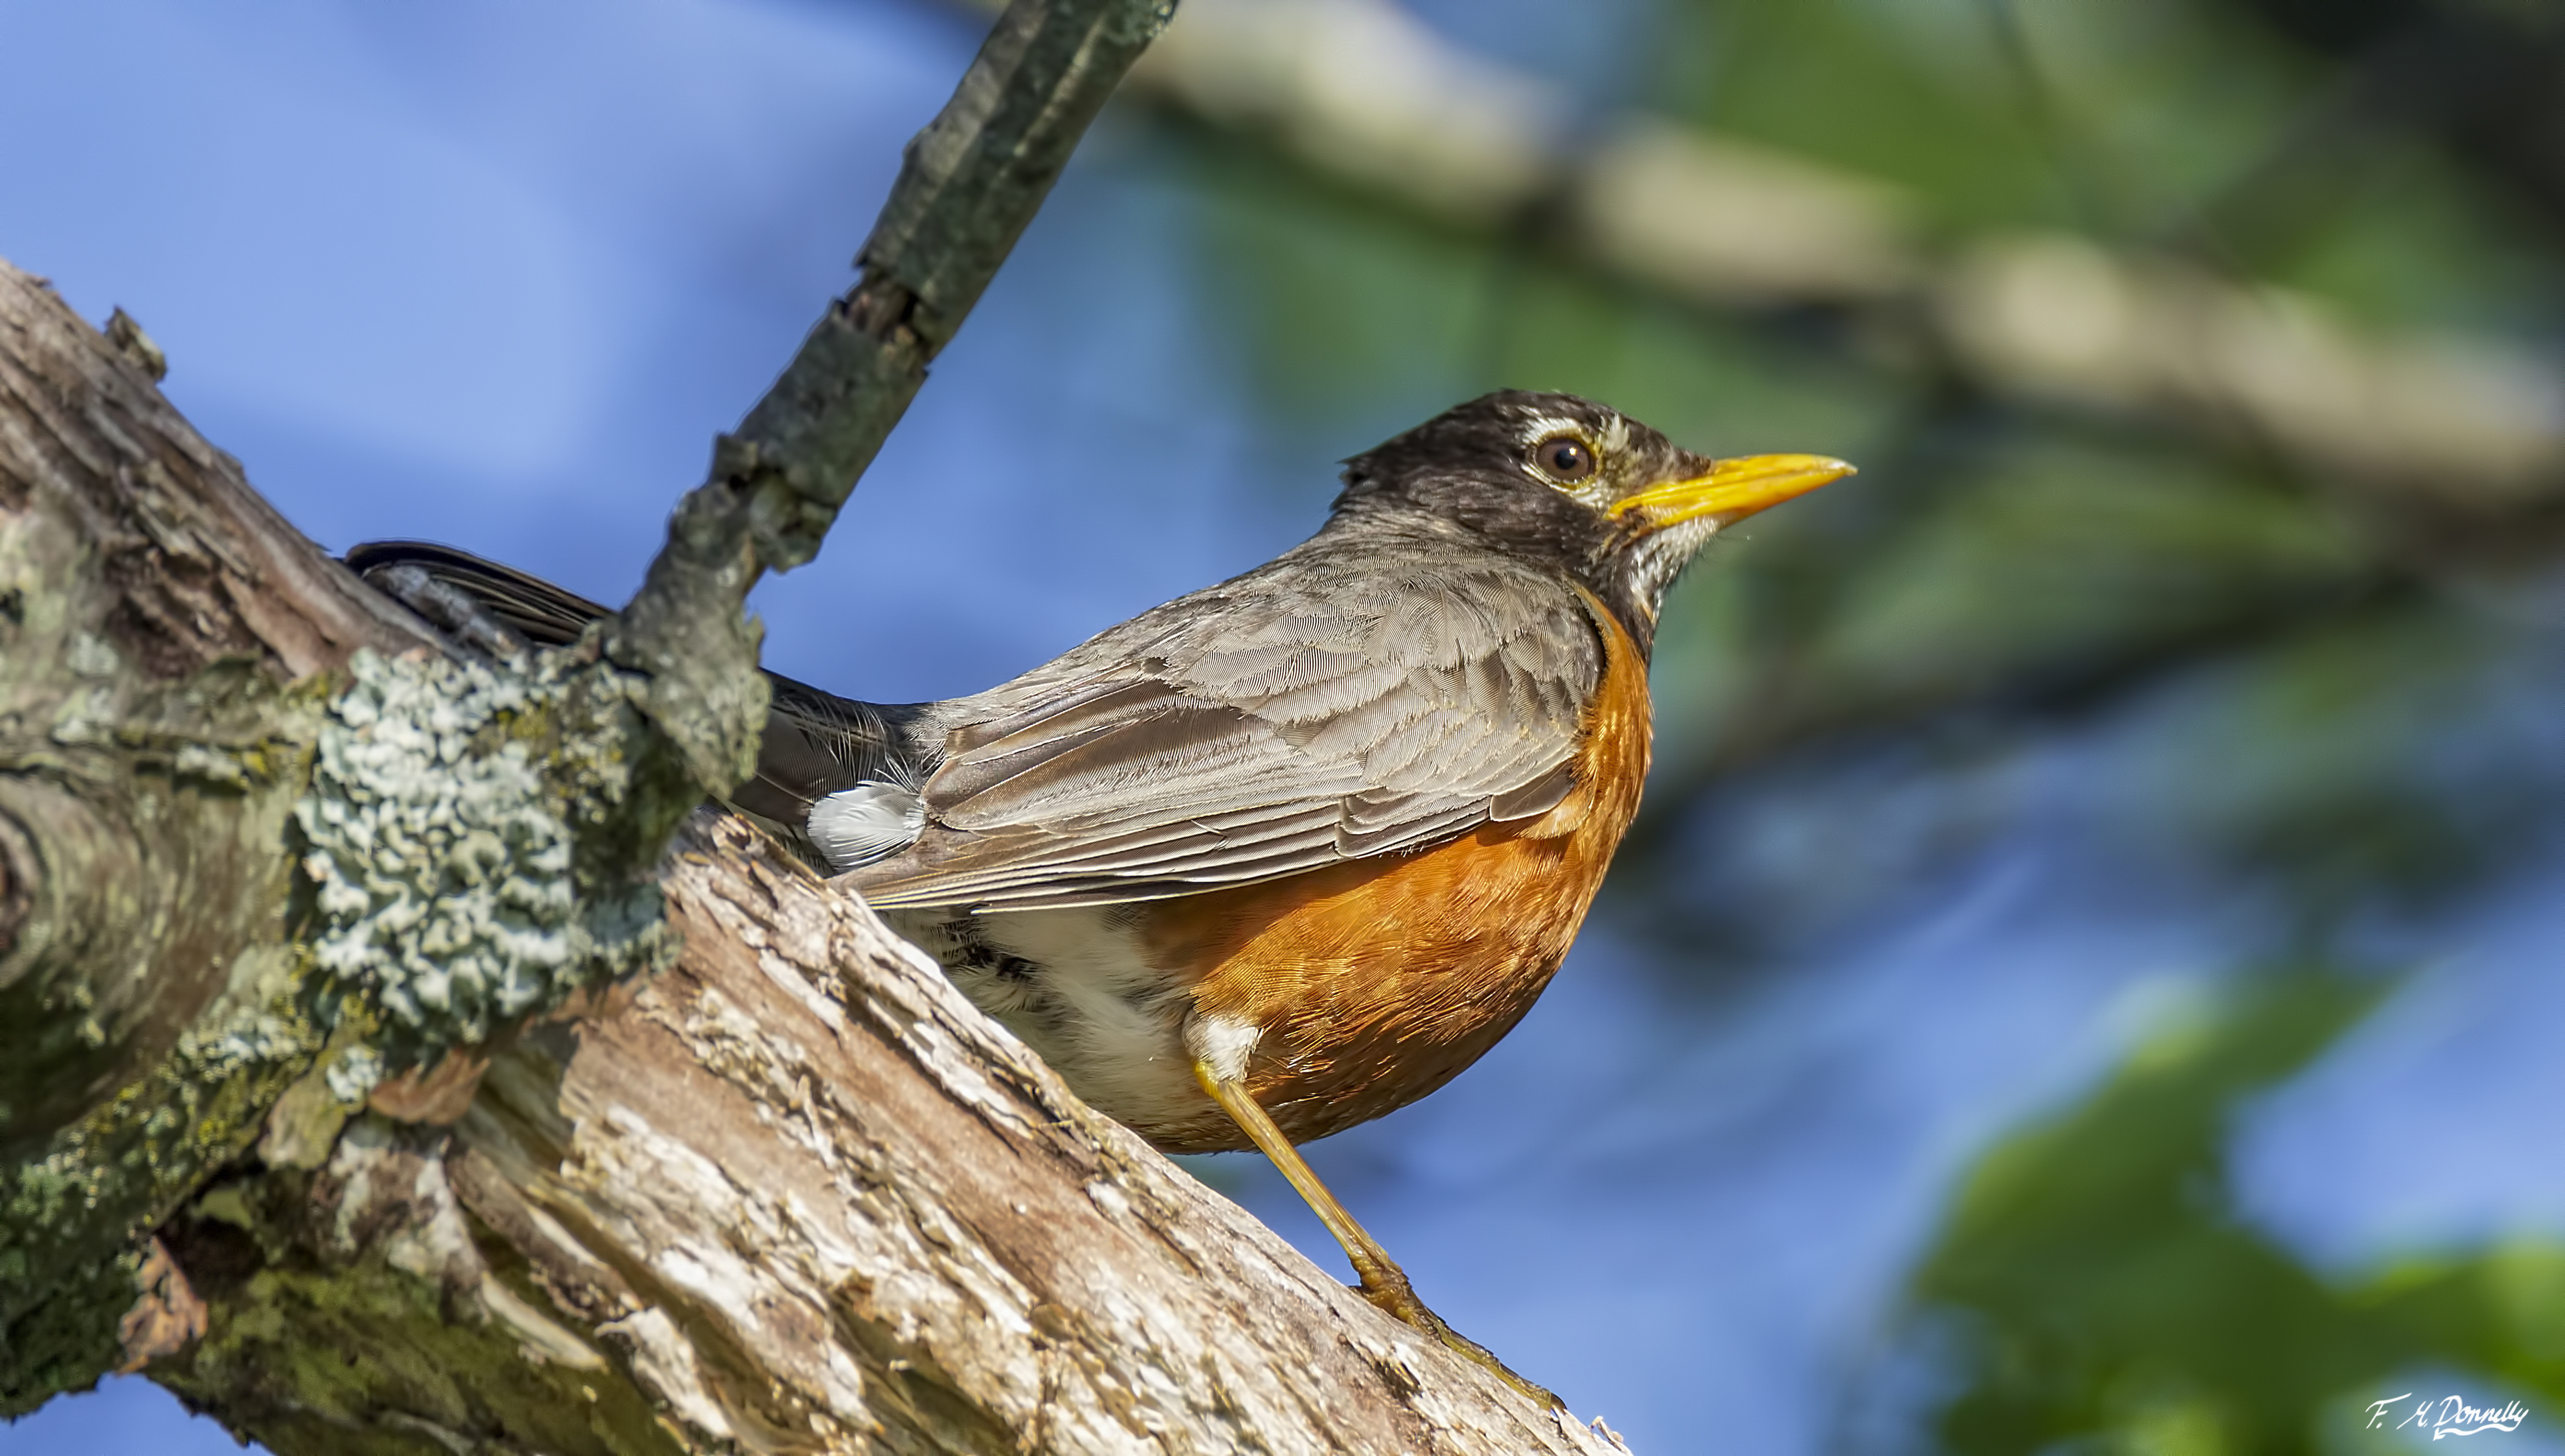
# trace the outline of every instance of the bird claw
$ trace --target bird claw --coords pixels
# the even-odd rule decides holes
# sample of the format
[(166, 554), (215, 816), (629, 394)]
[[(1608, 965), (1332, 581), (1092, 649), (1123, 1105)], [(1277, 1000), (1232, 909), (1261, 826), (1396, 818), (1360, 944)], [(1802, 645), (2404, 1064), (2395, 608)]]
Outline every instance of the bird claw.
[(1553, 1392), (1516, 1373), (1489, 1350), (1455, 1331), (1419, 1299), (1401, 1272), (1387, 1275), (1367, 1274), (1363, 1282), (1351, 1288), (1376, 1308), (1431, 1337), (1458, 1353), (1489, 1370), (1513, 1388), (1547, 1407), (1563, 1411), (1568, 1408)]

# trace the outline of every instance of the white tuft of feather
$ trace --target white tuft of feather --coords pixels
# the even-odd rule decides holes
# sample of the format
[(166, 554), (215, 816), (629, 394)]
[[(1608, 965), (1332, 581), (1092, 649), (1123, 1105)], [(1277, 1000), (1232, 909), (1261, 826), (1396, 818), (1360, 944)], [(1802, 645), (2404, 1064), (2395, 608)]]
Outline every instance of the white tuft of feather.
[(813, 805), (803, 830), (832, 869), (841, 873), (884, 857), (913, 843), (923, 831), (924, 819), (922, 799), (914, 789), (896, 783), (867, 781), (825, 796)]
[(1182, 1034), (1188, 1050), (1218, 1081), (1235, 1083), (1244, 1079), (1249, 1058), (1261, 1038), (1263, 1029), (1245, 1019), (1227, 1014), (1198, 1012), (1186, 1019)]

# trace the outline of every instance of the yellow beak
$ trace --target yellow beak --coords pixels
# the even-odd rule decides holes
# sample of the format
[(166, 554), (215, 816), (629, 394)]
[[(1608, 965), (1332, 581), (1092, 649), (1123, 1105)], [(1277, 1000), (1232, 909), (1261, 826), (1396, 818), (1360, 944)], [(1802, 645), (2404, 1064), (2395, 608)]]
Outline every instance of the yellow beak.
[(1718, 516), (1724, 526), (1856, 472), (1854, 467), (1840, 460), (1812, 455), (1780, 454), (1717, 460), (1708, 475), (1651, 486), (1611, 506), (1609, 516), (1630, 521), (1644, 533), (1708, 516)]

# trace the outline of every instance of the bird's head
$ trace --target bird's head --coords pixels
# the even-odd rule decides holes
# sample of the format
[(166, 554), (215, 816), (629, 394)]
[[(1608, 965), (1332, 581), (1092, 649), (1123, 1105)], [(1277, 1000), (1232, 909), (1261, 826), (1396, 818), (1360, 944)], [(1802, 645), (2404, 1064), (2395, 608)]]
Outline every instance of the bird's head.
[(1563, 568), (1607, 604), (1643, 644), (1649, 642), (1666, 591), (1703, 546), (1725, 526), (1853, 472), (1843, 461), (1811, 455), (1769, 455), (1715, 459), (1680, 448), (1656, 430), (1607, 407), (1566, 394), (1501, 391), (1469, 401), (1345, 463), (1344, 488), (1334, 507), (1339, 518), (1387, 515), (1455, 525), (1511, 552)]

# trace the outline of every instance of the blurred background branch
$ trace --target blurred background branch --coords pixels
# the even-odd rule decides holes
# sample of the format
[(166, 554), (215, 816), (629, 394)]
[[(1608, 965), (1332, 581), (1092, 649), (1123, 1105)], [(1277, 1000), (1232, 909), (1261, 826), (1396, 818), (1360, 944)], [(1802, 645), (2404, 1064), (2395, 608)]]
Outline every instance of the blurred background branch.
[[(1534, 75), (1471, 54), (1385, 0), (1206, 0), (1190, 7), (1132, 78), (1150, 95), (1391, 204), (1472, 231), (1520, 231), (1581, 266), (1680, 302), (1723, 311), (1835, 311), (1849, 343), (1869, 355), (1951, 372), (1953, 385), (2039, 405), (2084, 408), (2196, 433), (2235, 448), (2271, 450), (2328, 487), (2377, 493), (2409, 514), (2490, 525), (2480, 549), (2516, 546), (2519, 521), (2548, 516), (2565, 490), (2565, 369), (2495, 337), (2361, 328), (2320, 300), (2154, 249), (2104, 247), (2069, 233), (2000, 229), (1928, 236), (1920, 200), (1892, 183), (1635, 107), (1581, 125), (1569, 98)], [(2478, 49), (2499, 44), (2480, 27), (2446, 43)], [(1837, 104), (1821, 77), (1805, 89), (1810, 107)], [(2521, 61), (2499, 51), (2507, 80)]]

